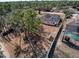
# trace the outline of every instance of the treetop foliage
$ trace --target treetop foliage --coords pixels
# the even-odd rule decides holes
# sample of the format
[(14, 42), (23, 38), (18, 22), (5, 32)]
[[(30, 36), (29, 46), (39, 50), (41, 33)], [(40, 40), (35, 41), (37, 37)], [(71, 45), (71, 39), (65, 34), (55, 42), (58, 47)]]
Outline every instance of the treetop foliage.
[[(37, 28), (39, 23), (41, 23), (40, 19), (35, 16), (37, 15), (35, 11), (37, 7), (38, 8), (42, 8), (41, 9), (43, 8), (51, 10), (53, 7), (56, 7), (61, 9), (63, 6), (70, 6), (75, 7), (79, 7), (79, 1), (35, 1), (27, 2), (23, 1), (25, 2), (0, 2), (0, 21), (1, 23), (6, 22), (6, 20), (10, 18), (6, 18), (6, 19), (4, 19), (6, 15), (7, 17), (7, 14), (10, 14), (8, 15), (10, 17), (11, 22), (10, 20), (10, 23), (14, 24), (18, 24), (16, 23), (21, 24), (23, 25), (21, 26), (23, 26), (28, 29), (25, 30), (29, 29), (28, 28), (28, 24), (30, 28), (30, 30), (32, 33), (31, 28), (34, 32), (35, 30), (35, 28), (33, 29), (30, 27), (36, 27)], [(65, 12), (68, 16), (69, 12), (67, 13), (65, 10)], [(4, 20), (2, 21), (3, 18)], [(39, 20), (36, 20), (37, 19)]]
[(37, 18), (37, 14), (36, 14), (35, 10), (31, 9), (26, 9), (28, 10), (24, 9), (22, 10), (18, 10), (12, 13), (13, 14), (9, 17), (11, 17), (11, 21), (13, 25), (20, 24), (22, 25), (25, 30), (26, 31), (30, 31), (28, 32), (32, 33), (37, 31), (37, 29), (42, 22), (41, 22), (40, 18)]

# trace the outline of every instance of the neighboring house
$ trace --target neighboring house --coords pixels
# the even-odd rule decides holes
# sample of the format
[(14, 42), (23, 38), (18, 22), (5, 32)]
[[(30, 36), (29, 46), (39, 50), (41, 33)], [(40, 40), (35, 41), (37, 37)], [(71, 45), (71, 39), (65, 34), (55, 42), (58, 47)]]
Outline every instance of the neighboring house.
[[(77, 32), (77, 27), (75, 21), (71, 21), (73, 22), (68, 23), (66, 26), (65, 32), (67, 33), (68, 32)], [(69, 20), (71, 20), (70, 18)]]
[(67, 23), (65, 32), (74, 32), (79, 33), (79, 14), (73, 14), (73, 17), (71, 19), (67, 19)]
[(59, 15), (53, 14), (47, 14), (43, 16), (42, 15), (42, 20), (44, 24), (56, 26), (58, 26), (62, 20), (61, 19)]
[[(64, 33), (66, 34), (64, 35), (65, 39), (68, 37), (69, 37), (71, 41), (76, 42), (74, 41), (79, 41), (79, 18), (77, 16), (75, 20), (74, 18), (74, 21), (72, 21), (66, 25), (66, 28)], [(71, 20), (73, 19), (68, 19)]]

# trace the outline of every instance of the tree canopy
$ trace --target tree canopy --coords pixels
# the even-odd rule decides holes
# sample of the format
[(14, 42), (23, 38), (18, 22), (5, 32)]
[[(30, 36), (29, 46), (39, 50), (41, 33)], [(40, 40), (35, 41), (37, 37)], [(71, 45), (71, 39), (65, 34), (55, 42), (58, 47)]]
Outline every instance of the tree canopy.
[(21, 24), (23, 26), (21, 27), (25, 29), (25, 31), (30, 31), (28, 32), (32, 33), (37, 31), (37, 29), (42, 22), (41, 21), (39, 17), (38, 19), (36, 12), (32, 9), (26, 9), (28, 10), (24, 9), (22, 10), (18, 10), (12, 13), (11, 17), (10, 15), (11, 19), (12, 25)]

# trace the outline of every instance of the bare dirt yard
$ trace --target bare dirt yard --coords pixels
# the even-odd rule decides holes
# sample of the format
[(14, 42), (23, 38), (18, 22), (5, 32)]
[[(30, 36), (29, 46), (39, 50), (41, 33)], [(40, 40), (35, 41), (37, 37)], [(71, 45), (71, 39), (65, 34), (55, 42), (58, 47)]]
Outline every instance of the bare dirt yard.
[[(0, 42), (1, 43), (2, 43), (1, 47), (2, 45), (2, 50), (5, 52), (3, 52), (6, 57), (12, 57), (10, 58), (15, 57), (25, 57), (25, 58), (29, 57), (27, 58), (32, 57), (45, 57), (46, 54), (50, 46), (52, 41), (53, 41), (56, 34), (57, 34), (58, 30), (59, 27), (50, 26), (46, 25), (43, 24), (41, 29), (40, 30), (38, 34), (41, 36), (35, 36), (32, 40), (31, 38), (31, 42), (35, 50), (35, 52), (33, 52), (33, 50), (29, 42), (28, 41), (27, 39), (26, 42), (24, 42), (23, 37), (24, 37), (24, 33), (21, 33), (21, 36), (16, 36), (12, 34), (12, 33), (8, 35), (11, 40), (10, 42), (4, 41), (6, 42)], [(16, 48), (16, 46), (20, 46), (22, 50), (22, 52), (19, 51), (21, 51), (20, 48)]]

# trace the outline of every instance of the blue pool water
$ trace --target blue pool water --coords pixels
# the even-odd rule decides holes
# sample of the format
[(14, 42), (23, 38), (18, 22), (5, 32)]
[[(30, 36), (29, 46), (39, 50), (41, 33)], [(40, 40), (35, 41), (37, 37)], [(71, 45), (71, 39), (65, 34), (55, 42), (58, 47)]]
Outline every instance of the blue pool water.
[(69, 32), (67, 33), (66, 34), (66, 35), (73, 39), (77, 41), (79, 41), (79, 34), (77, 34), (73, 32)]

